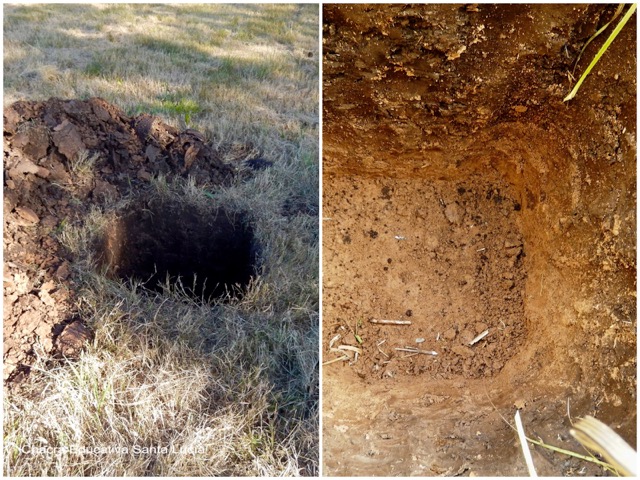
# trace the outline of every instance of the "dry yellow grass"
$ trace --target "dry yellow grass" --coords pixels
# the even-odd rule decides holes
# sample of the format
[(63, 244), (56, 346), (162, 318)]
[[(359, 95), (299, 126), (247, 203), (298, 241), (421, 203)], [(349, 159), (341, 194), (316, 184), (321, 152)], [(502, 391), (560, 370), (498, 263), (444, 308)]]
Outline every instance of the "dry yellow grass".
[[(4, 391), (4, 475), (40, 475), (167, 475), (213, 476), (218, 475), (296, 476), (318, 474), (317, 362), (318, 358), (318, 5), (94, 5), (4, 5), (4, 105), (20, 99), (103, 97), (132, 115), (147, 111), (180, 128), (190, 127), (203, 132), (229, 163), (262, 156), (275, 164), (244, 182), (213, 192), (216, 202), (231, 209), (251, 210), (263, 256), (264, 272), (241, 300), (205, 306), (172, 289), (161, 294), (142, 294), (123, 284), (106, 279), (92, 265), (88, 245), (104, 224), (109, 212), (95, 211), (82, 225), (66, 226), (57, 235), (78, 259), (73, 272), (84, 281), (77, 312), (97, 331), (95, 339), (78, 361), (60, 363), (40, 358), (22, 388)], [(155, 180), (157, 194), (197, 203), (211, 197), (189, 181), (172, 184)], [(293, 205), (298, 213), (283, 213)]]

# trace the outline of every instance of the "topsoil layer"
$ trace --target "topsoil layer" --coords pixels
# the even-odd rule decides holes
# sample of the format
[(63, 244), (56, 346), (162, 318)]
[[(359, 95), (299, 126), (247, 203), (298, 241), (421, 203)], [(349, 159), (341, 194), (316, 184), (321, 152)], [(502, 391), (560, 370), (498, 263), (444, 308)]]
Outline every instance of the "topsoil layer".
[[(324, 7), (323, 118), (323, 347), (323, 462), (326, 475), (526, 475), (517, 439), (505, 421), (519, 408), (528, 435), (565, 449), (584, 452), (568, 433), (573, 419), (590, 414), (608, 424), (632, 445), (636, 445), (636, 26), (631, 19), (570, 103), (562, 102), (572, 85), (569, 79), (578, 54), (590, 36), (612, 18), (616, 6), (540, 5), (328, 5)], [(536, 447), (532, 454), (541, 475), (602, 475), (600, 467)], [(604, 41), (600, 37), (587, 48), (575, 73), (580, 75)], [(395, 324), (374, 323), (391, 319)]]
[(101, 205), (142, 191), (154, 175), (163, 174), (167, 177), (192, 175), (199, 184), (218, 185), (230, 180), (236, 169), (222, 162), (218, 153), (208, 146), (201, 134), (193, 130), (178, 131), (148, 114), (130, 118), (117, 107), (97, 97), (86, 101), (54, 99), (44, 102), (19, 101), (4, 109), (4, 368), (4, 380), (23, 378), (37, 354), (53, 354), (76, 355), (91, 333), (74, 314), (74, 291), (78, 290), (74, 282), (71, 256), (62, 249), (57, 237), (65, 225), (81, 222), (93, 205)]

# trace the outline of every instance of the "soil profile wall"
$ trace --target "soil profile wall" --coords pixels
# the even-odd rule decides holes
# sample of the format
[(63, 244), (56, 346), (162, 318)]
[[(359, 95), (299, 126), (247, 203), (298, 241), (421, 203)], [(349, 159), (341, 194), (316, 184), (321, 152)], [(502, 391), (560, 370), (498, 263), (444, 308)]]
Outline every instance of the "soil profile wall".
[[(566, 74), (587, 33), (612, 16), (606, 8), (591, 6), (480, 5), (352, 6), (325, 6), (324, 18), (323, 235), (324, 279), (323, 288), (324, 362), (324, 385), (325, 473), (352, 475), (455, 475), (469, 470), (482, 475), (525, 474), (524, 464), (514, 467), (512, 458), (519, 458), (511, 432), (500, 417), (520, 408), (526, 425), (540, 437), (567, 449), (578, 448), (568, 434), (571, 416), (594, 415), (635, 445), (636, 377), (635, 302), (636, 240), (635, 28), (625, 29), (603, 58), (589, 84), (571, 104), (564, 104)], [(568, 474), (576, 466), (534, 451), (543, 474)], [(410, 321), (411, 325), (378, 325), (369, 320), (387, 317)], [(401, 350), (397, 347), (438, 352), (437, 356)], [(489, 334), (471, 345), (475, 337), (488, 329)]]

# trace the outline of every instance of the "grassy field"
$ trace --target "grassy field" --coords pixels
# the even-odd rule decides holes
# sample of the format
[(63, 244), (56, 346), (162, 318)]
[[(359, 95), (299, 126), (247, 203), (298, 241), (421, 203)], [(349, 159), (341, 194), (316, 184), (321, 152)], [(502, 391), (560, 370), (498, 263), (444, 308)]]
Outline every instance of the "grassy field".
[[(318, 475), (318, 154), (318, 67), (318, 5), (4, 5), (4, 101), (101, 97), (132, 115), (148, 111), (174, 127), (197, 129), (232, 163), (259, 156), (272, 161), (274, 166), (213, 193), (220, 205), (252, 212), (256, 235), (262, 247), (264, 271), (241, 300), (210, 305), (197, 302), (175, 291), (143, 295), (121, 283), (110, 281), (93, 269), (87, 251), (88, 238), (105, 220), (98, 211), (82, 225), (69, 226), (58, 233), (65, 246), (79, 258), (73, 270), (84, 281), (77, 312), (96, 331), (95, 338), (78, 361), (54, 364), (41, 357), (21, 389), (4, 389), (4, 475), (218, 476), (223, 475), (281, 476)], [(156, 179), (157, 194), (198, 201), (203, 192), (187, 181), (169, 186)], [(282, 213), (292, 208), (300, 214)]]

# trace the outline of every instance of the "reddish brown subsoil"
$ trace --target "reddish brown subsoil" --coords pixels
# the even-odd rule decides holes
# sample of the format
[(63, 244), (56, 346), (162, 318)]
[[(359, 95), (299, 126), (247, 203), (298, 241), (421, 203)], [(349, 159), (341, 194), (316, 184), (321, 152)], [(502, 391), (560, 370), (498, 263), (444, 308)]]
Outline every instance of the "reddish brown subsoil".
[[(624, 28), (571, 103), (561, 102), (571, 87), (566, 77), (586, 40), (612, 16), (614, 7), (565, 5), (410, 5), (328, 5), (324, 6), (323, 246), (323, 462), (325, 475), (525, 475), (526, 469), (516, 437), (500, 416), (509, 418), (520, 408), (527, 434), (559, 447), (584, 453), (569, 433), (572, 419), (589, 414), (607, 423), (632, 445), (636, 446), (636, 32), (633, 20)], [(536, 447), (532, 453), (540, 475), (600, 475), (600, 467)], [(600, 38), (585, 51), (578, 75), (604, 41)], [(370, 320), (403, 320), (403, 325), (379, 325)]]
[(73, 258), (62, 249), (57, 237), (64, 225), (81, 223), (91, 207), (143, 192), (153, 176), (162, 173), (170, 179), (177, 175), (192, 175), (200, 184), (217, 185), (231, 178), (235, 169), (222, 162), (218, 154), (208, 146), (201, 134), (193, 130), (179, 131), (148, 115), (129, 118), (117, 107), (97, 97), (87, 101), (54, 99), (44, 102), (21, 101), (5, 108), (4, 115), (4, 380), (23, 378), (37, 353), (75, 355), (91, 333), (74, 313), (74, 291), (78, 290), (74, 279)]
[[(339, 232), (341, 248), (344, 254), (336, 265), (350, 281), (337, 284), (332, 274), (325, 283), (325, 298), (333, 303), (326, 306), (341, 311), (329, 333), (333, 336), (345, 334), (344, 325), (358, 328), (366, 339), (377, 346), (353, 364), (353, 370), (363, 377), (388, 378), (429, 373), (439, 380), (461, 375), (466, 378), (483, 378), (499, 372), (507, 361), (518, 353), (528, 330), (523, 320), (524, 258), (522, 239), (514, 217), (520, 204), (510, 197), (508, 186), (496, 179), (473, 177), (459, 183), (439, 181), (395, 179), (369, 181), (361, 176), (338, 177), (324, 197), (334, 210), (325, 227), (329, 233)], [(384, 326), (368, 323), (379, 319), (396, 319), (412, 323), (398, 326)], [(436, 356), (394, 350), (406, 347), (429, 351), (438, 350)], [(487, 329), (489, 333), (476, 347), (468, 345)], [(362, 297), (356, 292), (371, 292)]]

